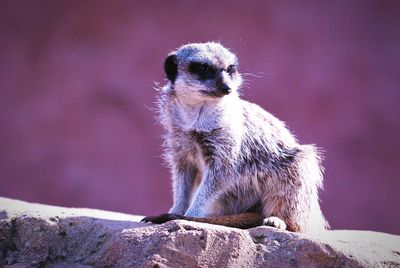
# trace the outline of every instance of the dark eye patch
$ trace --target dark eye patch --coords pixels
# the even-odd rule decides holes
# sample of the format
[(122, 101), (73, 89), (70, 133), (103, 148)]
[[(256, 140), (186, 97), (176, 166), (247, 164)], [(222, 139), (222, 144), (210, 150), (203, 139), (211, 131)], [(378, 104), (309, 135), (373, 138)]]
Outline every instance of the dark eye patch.
[(235, 65), (229, 65), (227, 69), (228, 70), (226, 70), (229, 75), (232, 75), (237, 72), (237, 66)]
[(189, 64), (189, 72), (193, 74), (198, 76), (200, 80), (204, 80), (211, 79), (215, 78), (216, 74), (216, 69), (208, 64), (207, 63), (193, 62)]

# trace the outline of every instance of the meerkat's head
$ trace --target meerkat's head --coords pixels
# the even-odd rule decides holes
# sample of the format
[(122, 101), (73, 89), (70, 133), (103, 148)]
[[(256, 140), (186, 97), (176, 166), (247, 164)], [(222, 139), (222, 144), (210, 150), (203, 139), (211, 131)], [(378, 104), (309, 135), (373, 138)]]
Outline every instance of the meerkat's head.
[(230, 94), (237, 94), (237, 91), (241, 84), (242, 79), (238, 71), (238, 61), (236, 56), (223, 46), (217, 43), (210, 42), (208, 43), (194, 43), (185, 45), (168, 55), (164, 64), (164, 69), (170, 83), (170, 87), (177, 96), (195, 101), (197, 100), (218, 99)]

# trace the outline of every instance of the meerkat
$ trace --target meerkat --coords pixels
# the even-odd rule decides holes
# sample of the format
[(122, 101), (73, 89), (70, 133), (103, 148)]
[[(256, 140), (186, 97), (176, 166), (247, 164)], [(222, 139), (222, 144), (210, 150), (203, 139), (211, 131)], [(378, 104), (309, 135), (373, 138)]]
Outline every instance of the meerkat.
[(257, 105), (241, 99), (239, 95), (242, 78), (238, 70), (238, 59), (232, 52), (216, 42), (186, 44), (168, 55), (164, 63), (164, 69), (169, 83), (162, 88), (158, 103), (160, 121), (165, 130), (165, 158), (172, 172), (173, 192), (173, 204), (168, 213), (157, 216), (143, 218), (142, 222), (163, 223), (170, 220), (180, 219), (217, 224), (245, 229), (261, 225), (267, 225), (296, 232), (308, 232), (325, 230), (328, 225), (320, 209), (318, 191), (322, 186), (322, 171), (319, 151), (312, 145), (301, 145), (286, 127), (284, 123)]

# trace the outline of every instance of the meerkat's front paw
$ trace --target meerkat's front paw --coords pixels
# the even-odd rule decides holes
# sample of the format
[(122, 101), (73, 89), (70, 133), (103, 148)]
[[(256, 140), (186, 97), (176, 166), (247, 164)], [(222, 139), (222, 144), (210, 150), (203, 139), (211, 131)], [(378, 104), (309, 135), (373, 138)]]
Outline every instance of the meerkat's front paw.
[(281, 219), (277, 217), (272, 216), (264, 219), (263, 225), (274, 227), (282, 230), (286, 230), (287, 227), (284, 221)]
[(184, 219), (184, 216), (176, 214), (167, 213), (156, 216), (149, 216), (142, 219), (141, 222), (149, 223), (160, 224), (173, 220)]

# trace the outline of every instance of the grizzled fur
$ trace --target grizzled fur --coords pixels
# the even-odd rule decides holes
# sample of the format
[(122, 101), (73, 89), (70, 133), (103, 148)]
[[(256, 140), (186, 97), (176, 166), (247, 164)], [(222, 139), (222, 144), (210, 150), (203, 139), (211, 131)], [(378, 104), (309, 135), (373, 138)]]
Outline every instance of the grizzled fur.
[(238, 92), (242, 79), (237, 69), (238, 63), (236, 56), (218, 43), (196, 43), (183, 46), (169, 55), (165, 63), (165, 69), (169, 82), (162, 90), (159, 102), (161, 124), (165, 129), (165, 155), (172, 172), (173, 182), (174, 203), (169, 212), (191, 218), (203, 218), (252, 212), (261, 214), (265, 221), (284, 220), (283, 226), (292, 231), (307, 232), (323, 230), (327, 225), (319, 206), (318, 197), (318, 190), (322, 185), (322, 176), (319, 153), (313, 145), (301, 145), (280, 120), (256, 105), (239, 98)]

